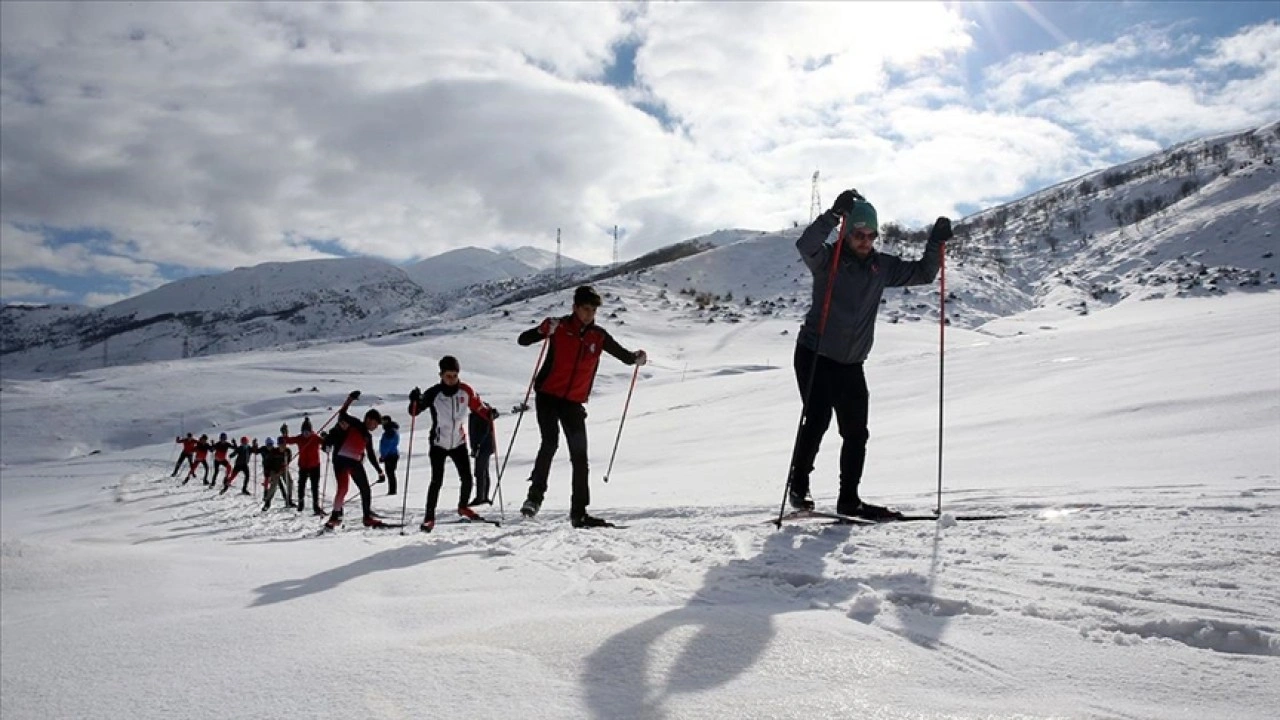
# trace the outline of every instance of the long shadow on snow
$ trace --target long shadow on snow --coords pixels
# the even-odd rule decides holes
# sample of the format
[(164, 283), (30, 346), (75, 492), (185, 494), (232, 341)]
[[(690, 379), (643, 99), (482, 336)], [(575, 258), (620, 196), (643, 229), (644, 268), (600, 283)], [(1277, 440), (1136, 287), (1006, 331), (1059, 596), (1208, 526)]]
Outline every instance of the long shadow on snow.
[[(894, 529), (888, 528), (825, 527), (813, 535), (793, 528), (769, 534), (759, 555), (709, 569), (702, 586), (686, 604), (614, 635), (587, 658), (582, 676), (587, 702), (594, 716), (606, 720), (621, 717), (656, 720), (666, 717), (666, 699), (682, 693), (694, 693), (725, 685), (755, 665), (775, 637), (774, 615), (813, 609), (815, 602), (830, 605), (848, 601), (868, 586), (893, 597), (905, 586), (910, 587), (909, 598), (930, 598), (938, 576), (941, 534), (935, 533), (928, 578), (912, 573), (869, 577), (824, 577), (825, 559), (857, 533)], [(937, 649), (949, 619), (895, 606), (895, 613), (904, 628), (890, 631), (926, 649)], [(686, 627), (696, 629), (662, 679), (651, 679), (650, 659), (662, 637)], [(854, 618), (868, 623), (874, 618)]]
[[(279, 603), (330, 590), (350, 580), (381, 571), (404, 569), (425, 563), (460, 547), (464, 547), (467, 543), (432, 543), (408, 545), (385, 550), (359, 559), (342, 566), (320, 572), (307, 578), (281, 581), (264, 585), (254, 589), (258, 596), (249, 606), (254, 607)], [(486, 554), (482, 551), (472, 550), (458, 554)]]

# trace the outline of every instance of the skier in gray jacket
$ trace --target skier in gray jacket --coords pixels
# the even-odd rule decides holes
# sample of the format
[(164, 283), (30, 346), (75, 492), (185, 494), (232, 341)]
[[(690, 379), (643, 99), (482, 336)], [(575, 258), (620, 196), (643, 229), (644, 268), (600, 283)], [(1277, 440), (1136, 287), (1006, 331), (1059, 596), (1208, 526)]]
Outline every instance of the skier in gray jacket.
[[(931, 284), (938, 274), (943, 243), (953, 236), (949, 218), (939, 217), (933, 226), (922, 258), (912, 262), (874, 250), (874, 240), (879, 236), (876, 209), (854, 190), (846, 190), (839, 195), (831, 209), (817, 218), (802, 234), (795, 245), (813, 276), (812, 304), (797, 339), (793, 365), (804, 405), (804, 420), (796, 440), (788, 501), (794, 509), (813, 509), (810, 493), (810, 472), (834, 411), (842, 441), (840, 461), (840, 489), (836, 510), (841, 514), (877, 519), (895, 518), (897, 512), (861, 501), (859, 490), (868, 439), (868, 390), (862, 366), (873, 344), (875, 323), (885, 287)], [(831, 266), (837, 247), (826, 242), (844, 216), (844, 234), (835, 241), (843, 244), (834, 273)], [(828, 282), (833, 282), (828, 305)]]

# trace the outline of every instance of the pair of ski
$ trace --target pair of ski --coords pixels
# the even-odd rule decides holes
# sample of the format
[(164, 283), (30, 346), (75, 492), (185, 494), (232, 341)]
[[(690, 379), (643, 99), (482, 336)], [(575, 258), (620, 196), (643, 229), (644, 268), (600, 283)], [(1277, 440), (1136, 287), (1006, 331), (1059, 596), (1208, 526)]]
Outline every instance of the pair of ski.
[[(853, 516), (815, 510), (809, 510), (799, 509), (786, 514), (781, 517), (781, 522), (775, 518), (767, 521), (780, 527), (782, 522), (805, 520), (829, 520), (831, 525), (875, 525), (902, 522), (925, 521), (938, 521), (941, 516), (930, 514), (898, 514), (876, 518)], [(979, 521), (1005, 519), (1007, 515), (968, 515), (950, 516), (957, 521)]]
[(430, 529), (420, 525), (418, 530), (425, 533), (431, 533), (437, 525), (457, 525), (488, 524), (497, 527), (501, 527), (501, 521), (487, 518), (480, 516), (474, 518), (460, 517), (455, 519), (437, 522)]

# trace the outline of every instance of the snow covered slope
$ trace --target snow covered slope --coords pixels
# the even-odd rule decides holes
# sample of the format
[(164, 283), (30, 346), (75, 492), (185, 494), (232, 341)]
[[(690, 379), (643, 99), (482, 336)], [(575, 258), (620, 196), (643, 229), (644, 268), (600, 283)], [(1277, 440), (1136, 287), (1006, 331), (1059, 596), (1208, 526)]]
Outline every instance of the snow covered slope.
[[(562, 451), (554, 464), (547, 503), (536, 521), (514, 519), (538, 442), (532, 418), (523, 418), (503, 480), (507, 525), (442, 525), (430, 536), (348, 528), (335, 537), (313, 538), (318, 518), (169, 479), (177, 432), (265, 435), (307, 413), (320, 425), (350, 388), (400, 420), (407, 452), (406, 392), (435, 379), (435, 360), (447, 352), (461, 358), (464, 379), (503, 411), (522, 400), (538, 350), (515, 346), (515, 334), (569, 304), (568, 292), (521, 301), (425, 336), (400, 336), (101, 369), (45, 380), (4, 380), (0, 418), (0, 715), (6, 718), (447, 717), (502, 718), (1124, 718), (1135, 720), (1263, 719), (1280, 703), (1275, 530), (1280, 510), (1280, 291), (1120, 303), (1090, 314), (1002, 318), (1001, 334), (957, 328), (948, 333), (944, 516), (941, 522), (847, 528), (798, 523), (774, 529), (799, 402), (790, 366), (795, 318), (763, 317), (713, 323), (665, 302), (660, 287), (625, 276), (602, 283), (602, 320), (626, 347), (647, 349), (653, 360), (639, 374), (609, 484), (603, 482), (633, 370), (606, 358), (588, 409), (594, 512), (630, 526), (616, 531), (573, 530), (567, 522), (569, 466)], [(937, 467), (937, 329), (924, 323), (884, 324), (867, 367), (873, 403), (865, 496), (919, 512), (933, 506)], [(419, 425), (403, 497), (375, 488), (375, 507), (389, 517), (421, 518), (428, 475), (424, 426)], [(838, 436), (832, 427), (815, 472), (814, 493), (823, 508), (834, 504)], [(991, 512), (1010, 517), (983, 523), (952, 523), (951, 514)], [(459, 493), (451, 468), (441, 496), (442, 520)], [(519, 420), (507, 413), (496, 424), (504, 452)]]

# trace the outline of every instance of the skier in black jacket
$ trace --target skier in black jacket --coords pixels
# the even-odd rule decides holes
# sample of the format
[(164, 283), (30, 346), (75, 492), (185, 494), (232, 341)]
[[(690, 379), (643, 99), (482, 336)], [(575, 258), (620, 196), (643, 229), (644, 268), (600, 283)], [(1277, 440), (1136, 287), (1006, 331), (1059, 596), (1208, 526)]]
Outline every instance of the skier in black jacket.
[[(813, 276), (812, 304), (797, 339), (793, 365), (802, 398), (804, 420), (794, 448), (788, 501), (794, 509), (811, 509), (815, 506), (810, 496), (810, 475), (819, 446), (834, 411), (843, 441), (840, 458), (840, 485), (837, 513), (881, 520), (898, 516), (897, 512), (861, 501), (859, 486), (864, 467), (868, 430), (868, 389), (862, 366), (873, 344), (875, 323), (884, 288), (933, 283), (941, 263), (942, 244), (952, 236), (950, 220), (942, 216), (935, 222), (921, 260), (909, 261), (874, 250), (874, 240), (879, 236), (876, 209), (852, 188), (841, 193), (830, 210), (819, 216), (801, 235), (795, 246)], [(837, 246), (825, 241), (844, 217), (844, 233), (835, 243), (843, 243), (833, 272)]]

